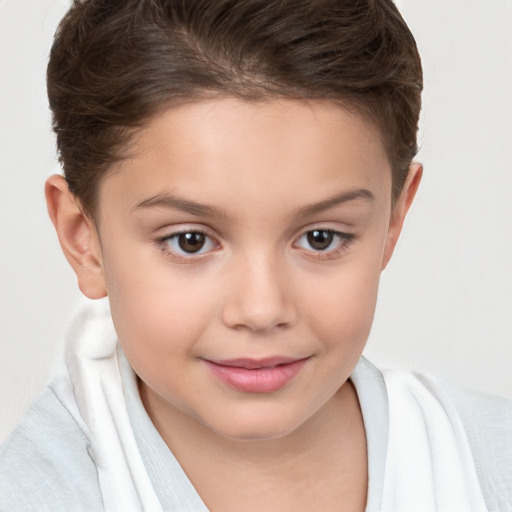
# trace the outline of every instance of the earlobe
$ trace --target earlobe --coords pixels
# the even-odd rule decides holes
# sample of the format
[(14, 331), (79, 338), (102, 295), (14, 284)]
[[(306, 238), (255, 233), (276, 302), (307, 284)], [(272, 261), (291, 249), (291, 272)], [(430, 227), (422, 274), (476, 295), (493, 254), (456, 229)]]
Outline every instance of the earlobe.
[(386, 267), (392, 255), (402, 229), (403, 223), (417, 191), (420, 183), (423, 171), (423, 166), (418, 163), (412, 163), (406, 181), (399, 197), (392, 211), (383, 257), (382, 266), (382, 270)]
[(51, 220), (55, 227), (63, 251), (66, 258), (75, 272), (80, 290), (88, 297), (92, 299), (98, 299), (107, 296), (103, 269), (101, 247), (95, 224), (78, 206), (74, 196), (70, 191), (64, 178), (59, 175), (53, 175), (46, 181), (45, 192), (48, 211)]

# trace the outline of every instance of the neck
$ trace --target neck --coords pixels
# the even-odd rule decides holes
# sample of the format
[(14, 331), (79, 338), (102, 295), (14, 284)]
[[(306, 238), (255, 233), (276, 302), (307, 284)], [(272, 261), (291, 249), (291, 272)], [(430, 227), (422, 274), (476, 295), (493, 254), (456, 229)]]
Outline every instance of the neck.
[[(220, 436), (180, 410), (166, 408), (164, 414), (152, 414), (155, 410), (163, 411), (153, 405), (151, 396), (141, 386), (141, 395), (146, 408), (157, 429), (210, 509), (214, 510), (213, 504), (221, 503), (220, 509), (228, 510), (223, 500), (227, 494), (231, 503), (238, 503), (238, 510), (253, 510), (246, 507), (240, 509), (240, 503), (257, 503), (262, 506), (261, 498), (283, 500), (283, 490), (288, 490), (291, 496), (299, 496), (304, 490), (304, 481), (310, 482), (313, 474), (318, 499), (328, 497), (328, 488), (332, 486), (338, 500), (343, 492), (358, 503), (353, 510), (361, 510), (364, 506), (367, 483), (367, 459), (364, 427), (355, 389), (349, 380), (312, 417), (292, 432), (276, 439), (233, 439)], [(315, 493), (308, 484), (307, 497), (314, 497)], [(328, 504), (321, 510), (331, 510)], [(340, 507), (338, 501), (332, 504)]]

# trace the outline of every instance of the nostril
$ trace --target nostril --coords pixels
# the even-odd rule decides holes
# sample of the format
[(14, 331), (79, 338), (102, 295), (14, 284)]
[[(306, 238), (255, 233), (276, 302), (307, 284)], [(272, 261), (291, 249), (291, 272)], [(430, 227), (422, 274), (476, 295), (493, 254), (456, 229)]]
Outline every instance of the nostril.
[(245, 309), (241, 304), (227, 304), (223, 309), (222, 315), (224, 323), (229, 327), (240, 331), (245, 330), (249, 330), (255, 332), (267, 332), (273, 330), (284, 330), (288, 328), (292, 322), (292, 312), (288, 308), (283, 305), (279, 307), (271, 308), (263, 308)]

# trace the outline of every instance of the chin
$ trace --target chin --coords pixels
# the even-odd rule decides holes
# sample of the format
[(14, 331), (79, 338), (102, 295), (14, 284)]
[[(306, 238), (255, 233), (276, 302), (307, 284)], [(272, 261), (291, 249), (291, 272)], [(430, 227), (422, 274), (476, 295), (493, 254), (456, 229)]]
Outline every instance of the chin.
[(295, 419), (272, 413), (259, 414), (254, 413), (249, 417), (243, 418), (234, 414), (225, 417), (226, 421), (222, 424), (211, 424), (206, 426), (216, 434), (224, 438), (234, 441), (246, 442), (257, 441), (270, 441), (284, 438), (300, 428), (303, 422)]

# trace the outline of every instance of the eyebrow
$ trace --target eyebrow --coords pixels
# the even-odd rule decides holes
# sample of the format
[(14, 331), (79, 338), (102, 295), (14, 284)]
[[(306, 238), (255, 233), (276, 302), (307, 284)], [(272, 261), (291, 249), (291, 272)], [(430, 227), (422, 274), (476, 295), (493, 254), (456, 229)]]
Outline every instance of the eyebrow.
[(350, 201), (361, 199), (367, 201), (373, 201), (375, 198), (374, 194), (370, 191), (366, 189), (357, 189), (343, 192), (325, 200), (302, 207), (298, 210), (299, 215), (305, 217), (320, 213)]
[(158, 194), (142, 201), (136, 205), (130, 210), (134, 211), (143, 209), (158, 208), (165, 208), (177, 210), (185, 212), (195, 216), (212, 217), (219, 217), (223, 218), (227, 217), (225, 212), (214, 207), (185, 199), (169, 194)]
[[(177, 210), (185, 212), (195, 216), (212, 217), (227, 218), (226, 212), (212, 206), (185, 199), (169, 194), (158, 194), (142, 201), (133, 207), (132, 211), (155, 208), (165, 208)], [(374, 200), (374, 194), (370, 191), (366, 189), (355, 189), (338, 194), (328, 199), (299, 208), (298, 214), (303, 217), (311, 216), (353, 200), (362, 199), (368, 201)]]

